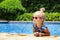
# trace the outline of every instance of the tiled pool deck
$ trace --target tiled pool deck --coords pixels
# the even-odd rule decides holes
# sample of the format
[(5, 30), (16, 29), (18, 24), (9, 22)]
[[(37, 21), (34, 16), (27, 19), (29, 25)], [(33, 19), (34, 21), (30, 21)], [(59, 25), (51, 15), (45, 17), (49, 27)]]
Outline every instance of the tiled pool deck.
[(55, 37), (57, 36), (50, 36), (38, 37), (33, 36), (33, 34), (29, 34), (31, 35), (27, 34), (26, 35), (24, 34), (12, 34), (4, 33), (0, 33), (0, 40), (60, 40), (60, 36)]

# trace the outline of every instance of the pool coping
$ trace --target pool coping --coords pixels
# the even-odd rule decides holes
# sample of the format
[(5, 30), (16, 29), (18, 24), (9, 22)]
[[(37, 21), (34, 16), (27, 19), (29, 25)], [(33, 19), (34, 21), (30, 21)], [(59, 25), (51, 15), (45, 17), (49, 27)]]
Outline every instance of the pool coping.
[[(0, 22), (34, 22), (32, 21), (12, 21), (0, 20)], [(43, 22), (55, 23), (60, 23), (60, 21), (45, 21)]]

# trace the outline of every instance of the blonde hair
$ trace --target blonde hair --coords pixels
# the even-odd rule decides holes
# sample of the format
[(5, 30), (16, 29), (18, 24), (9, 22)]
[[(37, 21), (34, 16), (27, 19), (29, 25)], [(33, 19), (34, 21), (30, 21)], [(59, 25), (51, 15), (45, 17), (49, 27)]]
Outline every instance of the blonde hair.
[(40, 11), (37, 11), (33, 14), (37, 15), (41, 15), (39, 16), (44, 17), (45, 20), (45, 14), (44, 10), (45, 12), (45, 8), (40, 8)]
[(45, 8), (40, 8), (40, 15), (41, 13), (45, 20), (46, 15), (45, 14)]
[(45, 12), (45, 8), (40, 8), (40, 11)]

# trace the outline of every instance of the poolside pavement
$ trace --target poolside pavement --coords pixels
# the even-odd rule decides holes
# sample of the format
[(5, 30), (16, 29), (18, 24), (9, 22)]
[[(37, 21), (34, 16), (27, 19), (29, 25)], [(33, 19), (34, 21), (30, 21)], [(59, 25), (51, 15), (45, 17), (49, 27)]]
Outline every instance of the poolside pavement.
[(36, 37), (32, 34), (14, 34), (4, 33), (0, 33), (0, 40), (60, 40), (60, 36), (48, 36), (40, 37)]

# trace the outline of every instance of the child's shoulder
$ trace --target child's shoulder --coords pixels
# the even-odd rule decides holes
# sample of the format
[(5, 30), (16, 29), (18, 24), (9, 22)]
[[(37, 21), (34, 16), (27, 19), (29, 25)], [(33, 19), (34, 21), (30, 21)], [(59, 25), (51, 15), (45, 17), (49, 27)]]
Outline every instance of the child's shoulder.
[(44, 25), (43, 26), (42, 24), (42, 28), (45, 29), (48, 27)]

